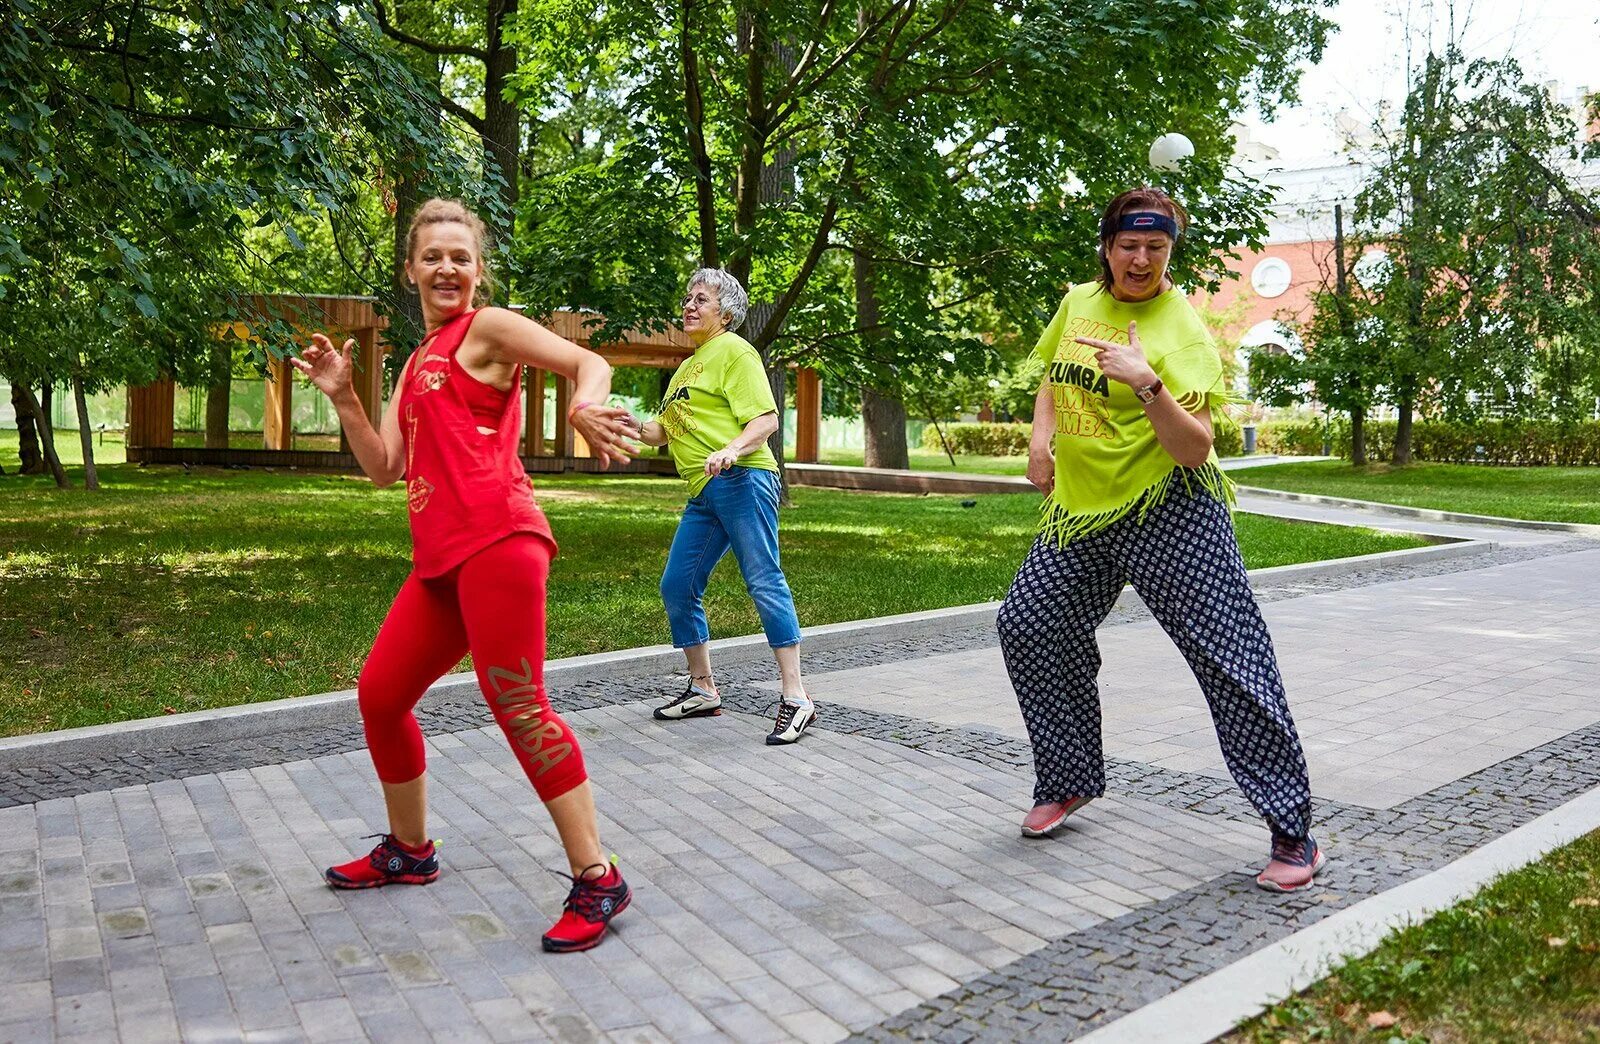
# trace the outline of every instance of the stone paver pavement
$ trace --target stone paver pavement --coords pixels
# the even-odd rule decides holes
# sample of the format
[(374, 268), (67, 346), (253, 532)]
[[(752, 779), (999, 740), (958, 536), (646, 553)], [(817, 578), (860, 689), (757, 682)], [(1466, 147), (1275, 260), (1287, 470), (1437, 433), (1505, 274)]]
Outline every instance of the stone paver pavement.
[[(544, 868), (564, 866), (553, 830), (494, 728), (439, 736), (430, 741), (432, 824), (447, 871), (434, 886), (341, 893), (322, 886), (319, 871), (382, 822), (382, 797), (361, 752), (59, 799), (0, 811), (0, 861), (6, 932), (0, 983), (31, 1002), (0, 1011), (0, 1039), (111, 1034), (230, 1039), (250, 1034), (422, 1039), (432, 1030), (477, 1027), (492, 1040), (605, 1034), (828, 1040), (863, 1028), (1068, 934), (1248, 864), (1261, 846), (1254, 830), (1134, 800), (1109, 799), (1084, 812), (1061, 845), (1026, 844), (1013, 829), (1020, 782), (1010, 773), (889, 743), (823, 732), (778, 753), (757, 744), (766, 722), (740, 713), (689, 725), (656, 723), (633, 704), (572, 715), (596, 774), (603, 837), (619, 854), (637, 897), (605, 946), (558, 960), (540, 953), (539, 937), (558, 913), (564, 884)], [(1150, 858), (1152, 846), (1185, 850), (1183, 865), (1170, 868)]]
[[(1596, 620), (1600, 618), (1600, 550), (1385, 587), (1380, 600), (1364, 588), (1264, 605), (1318, 796), (1380, 809), (1600, 721), (1596, 684)], [(1109, 754), (1160, 767), (1227, 778), (1208, 710), (1182, 658), (1153, 621), (1106, 629), (1100, 636), (1104, 744)], [(807, 682), (812, 695), (823, 701), (1027, 737), (997, 646), (928, 657), (924, 660), (814, 675)]]
[(603, 682), (563, 695), (592, 767), (606, 844), (617, 851), (637, 897), (610, 940), (590, 954), (545, 956), (538, 946), (564, 895), (560, 846), (498, 733), (457, 708), (429, 718), (432, 822), (446, 871), (434, 886), (340, 893), (321, 885), (321, 867), (344, 859), (382, 824), (382, 798), (358, 739), (284, 737), (226, 752), (174, 751), (161, 770), (132, 758), (109, 766), (99, 789), (74, 774), (0, 772), (0, 914), (0, 1040), (611, 1040), (1068, 1039), (1330, 912), (1417, 874), (1600, 782), (1600, 656), (1594, 640), (1600, 552), (1592, 543), (1516, 533), (1511, 553), (1396, 575), (1356, 576), (1266, 602), (1311, 763), (1322, 831), (1336, 859), (1323, 886), (1290, 898), (1257, 893), (1247, 877), (1265, 853), (1265, 833), (1224, 779), (1211, 728), (1189, 673), (1153, 624), (1134, 615), (1102, 630), (1104, 699), (1114, 794), (1087, 807), (1054, 841), (1023, 842), (1015, 827), (1032, 787), (1025, 744), (991, 631), (977, 630), (814, 656), (810, 685), (823, 705), (820, 727), (794, 748), (763, 747), (766, 667), (726, 671), (728, 715), (670, 726), (650, 719), (649, 700), (670, 682)]

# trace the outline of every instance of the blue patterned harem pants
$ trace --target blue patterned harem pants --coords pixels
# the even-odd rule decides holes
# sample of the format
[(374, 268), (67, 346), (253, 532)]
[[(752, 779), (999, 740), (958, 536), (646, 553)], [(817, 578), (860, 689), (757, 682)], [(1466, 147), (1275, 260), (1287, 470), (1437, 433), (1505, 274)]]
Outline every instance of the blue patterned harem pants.
[(1311, 826), (1310, 790), (1306, 763), (1287, 702), (1270, 637), (1250, 587), (1226, 506), (1201, 492), (1188, 493), (1177, 482), (1164, 502), (1152, 508), (1141, 524), (1131, 515), (1102, 531), (1060, 547), (1042, 537), (1033, 544), (998, 613), (998, 629), (1003, 656), (1032, 742), (1037, 778), (1034, 803), (1105, 793), (1097, 674), (1102, 663), (1095, 635), (1127, 580), (1187, 660), (1207, 699), (1226, 764), (1242, 792), (1277, 834), (1303, 839)]

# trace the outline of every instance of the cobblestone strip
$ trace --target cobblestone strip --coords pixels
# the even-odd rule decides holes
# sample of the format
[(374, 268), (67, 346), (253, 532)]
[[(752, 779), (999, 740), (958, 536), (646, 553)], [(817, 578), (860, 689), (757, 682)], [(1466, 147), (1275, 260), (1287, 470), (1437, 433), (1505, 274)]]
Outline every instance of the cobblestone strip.
[(858, 1040), (916, 1039), (949, 1042), (1076, 1037), (1342, 909), (1430, 871), (1600, 785), (1600, 727), (1580, 730), (1385, 811), (1346, 806), (1319, 808), (1319, 831), (1331, 854), (1330, 868), (1318, 889), (1290, 896), (1271, 896), (1256, 889), (1247, 874), (1224, 876), (1062, 939), (857, 1035)]
[[(915, 749), (957, 757), (1032, 777), (1032, 753), (1027, 741), (1017, 737), (975, 728), (947, 725), (891, 713), (832, 704), (824, 706), (813, 728), (890, 742)], [(1260, 818), (1231, 780), (1169, 769), (1110, 756), (1106, 760), (1108, 792), (1200, 814), (1256, 823)], [(730, 710), (755, 714), (769, 713), (775, 705), (772, 692), (751, 688), (747, 681), (722, 685), (723, 705)], [(1317, 805), (1319, 820), (1344, 805), (1319, 799)], [(1025, 797), (1028, 786), (1019, 784), (1019, 795)]]
[[(336, 726), (321, 725), (227, 744), (200, 744), (182, 748), (135, 749), (115, 758), (96, 757), (0, 771), (0, 808), (115, 788), (241, 768), (250, 768), (362, 749), (366, 744), (358, 721)], [(1331, 577), (1304, 579), (1258, 590), (1259, 601), (1275, 601), (1377, 584), (1507, 565), (1537, 557), (1594, 549), (1592, 540), (1575, 539), (1501, 548), (1473, 557), (1420, 562), (1400, 568), (1385, 568)], [(993, 646), (994, 629), (984, 626), (938, 635), (874, 642), (806, 655), (807, 671), (818, 673), (907, 661), (932, 655)], [(672, 682), (651, 679), (618, 681), (599, 679), (590, 684), (569, 686), (556, 693), (557, 705), (566, 712), (669, 696)], [(480, 701), (469, 695), (427, 701), (419, 708), (418, 719), (427, 735), (446, 734), (481, 728), (490, 721)], [(769, 664), (754, 663), (721, 670), (719, 675), (736, 684), (769, 679), (773, 671)], [(1118, 606), (1106, 622), (1110, 627), (1150, 619), (1143, 607)], [(846, 721), (845, 708), (827, 707), (827, 720)], [(740, 705), (759, 712), (766, 706)], [(956, 738), (937, 742), (960, 743)]]

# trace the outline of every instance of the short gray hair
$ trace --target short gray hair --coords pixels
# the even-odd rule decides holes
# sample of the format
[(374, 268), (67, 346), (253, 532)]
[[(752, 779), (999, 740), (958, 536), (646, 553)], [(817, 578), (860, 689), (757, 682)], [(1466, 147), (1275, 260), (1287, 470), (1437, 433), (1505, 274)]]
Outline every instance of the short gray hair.
[(692, 274), (686, 286), (686, 296), (697, 285), (706, 286), (717, 294), (719, 306), (727, 331), (734, 331), (742, 324), (747, 314), (749, 302), (746, 291), (737, 278), (721, 268), (700, 268)]

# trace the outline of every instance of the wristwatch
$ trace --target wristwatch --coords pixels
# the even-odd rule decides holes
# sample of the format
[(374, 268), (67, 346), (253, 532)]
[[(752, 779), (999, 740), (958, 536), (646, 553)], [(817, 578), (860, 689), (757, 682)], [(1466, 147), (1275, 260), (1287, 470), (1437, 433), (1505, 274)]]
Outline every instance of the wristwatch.
[(1151, 384), (1133, 389), (1136, 396), (1142, 404), (1149, 404), (1157, 398), (1163, 389), (1163, 382), (1157, 377)]

